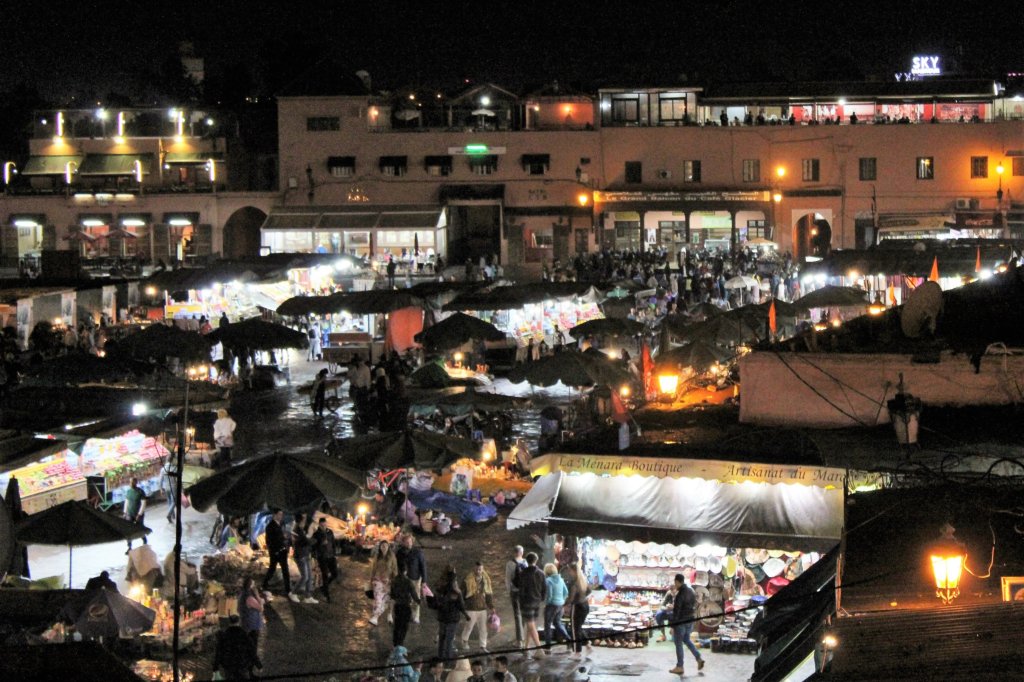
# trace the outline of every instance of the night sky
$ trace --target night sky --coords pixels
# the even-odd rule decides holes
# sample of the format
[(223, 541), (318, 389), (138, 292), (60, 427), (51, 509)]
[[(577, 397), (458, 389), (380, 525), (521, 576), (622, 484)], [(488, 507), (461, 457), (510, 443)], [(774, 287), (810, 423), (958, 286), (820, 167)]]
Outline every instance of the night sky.
[(520, 90), (553, 81), (589, 90), (606, 84), (678, 84), (684, 74), (690, 83), (880, 77), (905, 69), (914, 53), (939, 53), (947, 68), (955, 61), (969, 74), (994, 77), (1010, 69), (1024, 70), (1018, 34), (1024, 23), (1024, 2), (960, 3), (959, 9), (946, 2), (764, 2), (760, 3), (622, 2), (561, 0), (510, 2), (344, 2), (268, 3), (210, 0), (155, 3), (134, 0), (8, 3), (0, 20), (0, 92), (28, 82), (48, 101), (67, 104), (70, 97), (106, 99), (107, 93), (119, 93), (141, 104), (158, 98), (161, 67), (186, 39), (205, 60), (210, 90), (272, 95), (317, 63), (370, 72), (376, 89), (416, 87), (456, 89), (462, 79), (498, 82)]

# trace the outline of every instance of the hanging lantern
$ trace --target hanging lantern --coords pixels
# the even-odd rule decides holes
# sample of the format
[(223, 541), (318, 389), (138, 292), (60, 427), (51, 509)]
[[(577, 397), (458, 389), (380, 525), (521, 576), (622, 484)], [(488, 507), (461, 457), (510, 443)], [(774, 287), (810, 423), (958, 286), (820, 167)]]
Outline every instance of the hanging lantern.
[(678, 389), (679, 379), (679, 374), (660, 374), (658, 377), (658, 384), (660, 393), (666, 396), (674, 397)]
[(936, 596), (940, 598), (944, 604), (949, 605), (960, 593), (959, 586), (966, 562), (966, 552), (963, 546), (954, 540), (944, 539), (931, 547), (929, 552), (936, 588)]

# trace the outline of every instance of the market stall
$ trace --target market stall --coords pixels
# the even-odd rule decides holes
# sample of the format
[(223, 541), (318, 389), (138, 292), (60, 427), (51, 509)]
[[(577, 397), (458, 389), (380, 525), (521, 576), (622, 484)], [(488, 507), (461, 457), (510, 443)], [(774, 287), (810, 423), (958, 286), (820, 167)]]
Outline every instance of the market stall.
[(615, 646), (635, 646), (647, 643), (644, 628), (653, 625), (653, 614), (661, 607), (676, 574), (683, 573), (697, 594), (700, 620), (695, 631), (710, 647), (728, 651), (755, 651), (756, 645), (746, 636), (760, 605), (839, 542), (843, 522), (845, 471), (831, 468), (751, 464), (706, 460), (684, 460), (555, 454), (534, 459), (532, 473), (543, 475), (508, 518), (509, 529), (537, 523), (546, 524), (549, 533), (565, 534), (564, 550), (579, 558), (591, 584), (597, 587), (585, 629), (599, 642)]
[(87, 485), (85, 476), (79, 465), (77, 456), (70, 449), (64, 449), (39, 461), (0, 475), (0, 490), (6, 490), (10, 479), (16, 478), (19, 485), (23, 510), (28, 514), (34, 514), (67, 501), (87, 499)]
[(161, 467), (169, 453), (168, 449), (153, 437), (146, 436), (138, 431), (132, 431), (114, 438), (91, 438), (84, 442), (79, 460), (81, 469), (88, 481), (90, 496), (96, 496), (102, 509), (123, 504), (125, 492), (129, 486), (132, 478), (136, 478), (149, 497), (160, 490)]
[(64, 449), (39, 461), (0, 475), (0, 485), (5, 487), (11, 477), (18, 478), (25, 512), (33, 514), (66, 501), (95, 498), (103, 509), (123, 503), (124, 493), (133, 477), (139, 479), (140, 486), (150, 495), (158, 491), (161, 468), (169, 451), (158, 441), (135, 430), (113, 438), (91, 438), (82, 443), (78, 453), (71, 449)]

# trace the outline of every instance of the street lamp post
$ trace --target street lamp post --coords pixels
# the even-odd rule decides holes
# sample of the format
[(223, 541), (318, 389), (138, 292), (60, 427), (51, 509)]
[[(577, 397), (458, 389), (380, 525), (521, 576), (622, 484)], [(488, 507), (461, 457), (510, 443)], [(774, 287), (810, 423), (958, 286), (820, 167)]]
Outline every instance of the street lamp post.
[(180, 585), (183, 528), (180, 502), (182, 493), (185, 446), (188, 431), (189, 399), (190, 382), (194, 378), (200, 377), (206, 370), (205, 365), (186, 369), (184, 404), (184, 414), (182, 430), (178, 438), (176, 457), (176, 485), (173, 493), (179, 497), (175, 500), (176, 508), (175, 538), (174, 553), (174, 603), (172, 649), (172, 669), (174, 682), (180, 682), (179, 657), (180, 625), (181, 610)]
[(1004, 166), (1001, 161), (996, 167), (998, 179), (998, 187), (996, 195), (997, 201), (997, 214), (1000, 219), (1002, 235), (1003, 238), (1009, 238), (1009, 231), (1005, 216), (1003, 212), (1003, 192), (1002, 181), (1005, 170)]
[(772, 193), (772, 234), (768, 238), (778, 242), (777, 229), (777, 207), (783, 198), (781, 183), (786, 174), (786, 168), (780, 165), (776, 167), (775, 172), (776, 179)]

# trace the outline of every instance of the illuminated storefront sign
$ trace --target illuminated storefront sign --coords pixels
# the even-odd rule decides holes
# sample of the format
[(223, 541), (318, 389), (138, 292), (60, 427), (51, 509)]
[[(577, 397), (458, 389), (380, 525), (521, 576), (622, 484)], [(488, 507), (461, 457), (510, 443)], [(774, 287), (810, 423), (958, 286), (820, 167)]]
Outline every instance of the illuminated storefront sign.
[(940, 75), (941, 71), (939, 64), (939, 56), (915, 56), (912, 61), (911, 74), (919, 76), (925, 76)]

